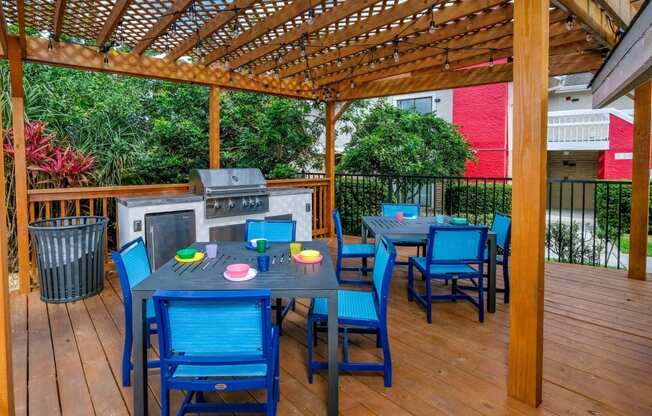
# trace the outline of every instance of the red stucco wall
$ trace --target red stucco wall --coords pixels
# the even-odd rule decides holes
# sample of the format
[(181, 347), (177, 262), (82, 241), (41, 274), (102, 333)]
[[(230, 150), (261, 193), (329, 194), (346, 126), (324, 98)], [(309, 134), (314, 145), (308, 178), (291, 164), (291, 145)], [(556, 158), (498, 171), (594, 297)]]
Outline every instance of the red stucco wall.
[(610, 115), (609, 136), (609, 149), (601, 152), (598, 161), (598, 179), (610, 179), (614, 180), (625, 179), (631, 179), (632, 169), (632, 159), (627, 159), (615, 160), (616, 153), (632, 153), (633, 124), (612, 114)]
[(496, 84), (472, 87), (458, 88), (453, 91), (453, 123), (460, 126), (461, 131), (476, 151), (477, 164), (468, 162), (465, 173), (466, 177), (506, 177), (508, 172), (508, 126), (508, 83)]

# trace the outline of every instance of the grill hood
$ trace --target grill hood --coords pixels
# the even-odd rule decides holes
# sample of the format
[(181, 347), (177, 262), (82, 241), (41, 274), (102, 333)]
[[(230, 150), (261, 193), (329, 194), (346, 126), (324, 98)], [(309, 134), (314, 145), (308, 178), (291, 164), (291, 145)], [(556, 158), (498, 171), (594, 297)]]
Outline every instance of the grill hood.
[(239, 193), (244, 191), (257, 193), (256, 192), (266, 191), (266, 181), (260, 169), (254, 168), (238, 168), (234, 169), (196, 169), (190, 172), (190, 191), (196, 194), (208, 196), (212, 196), (237, 192)]

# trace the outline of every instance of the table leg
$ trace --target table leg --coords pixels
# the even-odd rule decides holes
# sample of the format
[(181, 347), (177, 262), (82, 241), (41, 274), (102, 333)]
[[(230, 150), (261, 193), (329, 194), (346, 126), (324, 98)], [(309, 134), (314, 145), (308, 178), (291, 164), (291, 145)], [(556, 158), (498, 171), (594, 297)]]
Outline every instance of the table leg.
[(495, 235), (490, 235), (488, 239), (489, 243), (488, 251), (489, 249), (488, 280), (488, 288), (487, 311), (490, 313), (495, 313), (496, 309), (496, 266), (497, 244)]
[(338, 316), (337, 312), (338, 308), (337, 304), (338, 300), (337, 291), (332, 291), (328, 298), (328, 383), (329, 387), (328, 396), (328, 416), (334, 416), (338, 414), (338, 392), (339, 394), (338, 379)]
[(133, 345), (133, 362), (134, 368), (132, 381), (133, 385), (133, 414), (137, 416), (142, 416), (147, 415), (148, 406), (147, 401), (147, 353), (144, 340), (146, 336), (145, 332), (146, 330), (144, 315), (145, 307), (145, 299), (138, 296), (133, 296), (132, 309)]

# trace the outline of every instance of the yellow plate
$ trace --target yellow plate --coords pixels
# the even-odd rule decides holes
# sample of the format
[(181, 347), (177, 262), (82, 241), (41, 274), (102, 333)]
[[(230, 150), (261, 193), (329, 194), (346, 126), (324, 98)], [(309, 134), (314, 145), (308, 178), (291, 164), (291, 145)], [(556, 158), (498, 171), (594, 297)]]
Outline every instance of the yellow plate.
[(201, 261), (204, 257), (205, 254), (202, 252), (197, 252), (193, 258), (191, 259), (182, 259), (177, 256), (175, 256), (175, 260), (180, 263), (191, 263)]
[(308, 249), (310, 250), (304, 250), (299, 253), (299, 254), (302, 258), (303, 259), (308, 260), (312, 260), (317, 258), (320, 256), (320, 252), (317, 250), (312, 250)]

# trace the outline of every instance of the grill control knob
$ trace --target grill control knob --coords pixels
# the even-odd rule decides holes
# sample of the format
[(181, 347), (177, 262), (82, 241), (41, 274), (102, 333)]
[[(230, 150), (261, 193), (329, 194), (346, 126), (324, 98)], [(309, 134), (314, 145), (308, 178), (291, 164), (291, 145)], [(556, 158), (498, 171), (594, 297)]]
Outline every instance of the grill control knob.
[(249, 204), (245, 198), (243, 198), (242, 201), (242, 207), (244, 208), (246, 208), (250, 205)]
[(250, 198), (249, 199), (248, 203), (251, 208), (256, 207), (256, 203), (255, 203), (254, 199)]
[(230, 199), (228, 201), (228, 207), (229, 209), (233, 209), (235, 207), (235, 203)]
[(213, 204), (213, 209), (218, 210), (222, 207), (221, 206), (219, 202), (220, 201), (215, 201)]
[(258, 198), (255, 198), (255, 202), (254, 203), (256, 207), (257, 205), (257, 207), (262, 205), (262, 201)]

